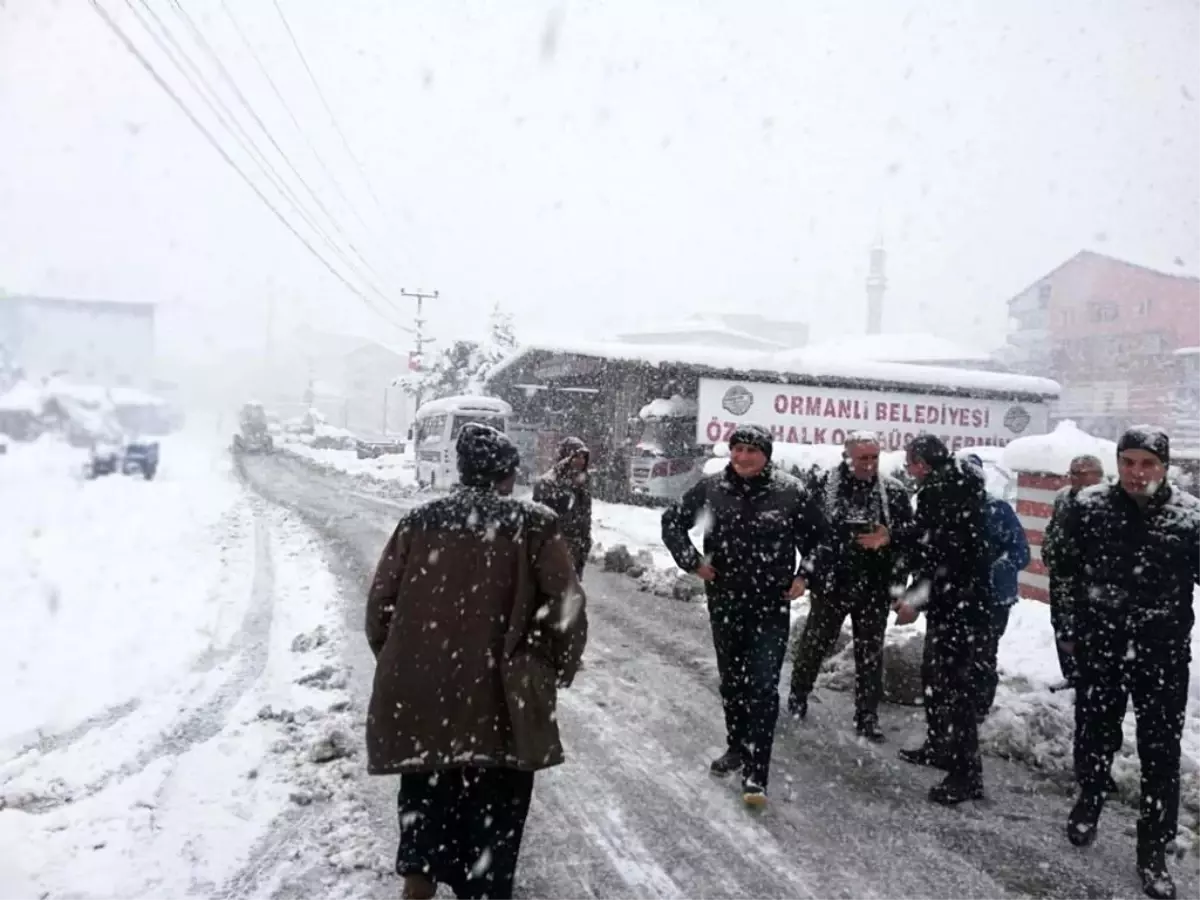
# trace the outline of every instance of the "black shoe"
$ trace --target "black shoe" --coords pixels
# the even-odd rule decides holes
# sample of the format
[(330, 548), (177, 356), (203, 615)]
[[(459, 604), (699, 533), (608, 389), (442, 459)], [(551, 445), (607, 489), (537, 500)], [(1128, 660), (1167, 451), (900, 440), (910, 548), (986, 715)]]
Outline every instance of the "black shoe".
[(1165, 854), (1159, 852), (1156, 859), (1147, 861), (1143, 860), (1138, 869), (1144, 893), (1155, 900), (1175, 900), (1176, 894), (1176, 887), (1166, 868), (1165, 859)]
[(873, 743), (882, 743), (886, 741), (886, 736), (880, 729), (877, 721), (871, 720), (865, 720), (860, 722), (856, 726), (856, 733), (861, 737)]
[(1082, 792), (1081, 793), (1069, 815), (1067, 826), (1067, 837), (1074, 846), (1081, 847), (1089, 846), (1095, 840), (1098, 822), (1104, 805), (1105, 795)]
[(794, 718), (801, 720), (806, 719), (808, 708), (808, 702), (806, 696), (791, 694), (788, 699), (787, 704), (787, 712)]
[(760, 809), (766, 806), (767, 802), (767, 797), (765, 788), (750, 778), (743, 779), (743, 789), (742, 798), (746, 806), (756, 809)]
[(942, 782), (932, 787), (929, 792), (929, 801), (946, 806), (953, 806), (969, 800), (982, 800), (984, 796), (982, 779), (950, 775), (945, 778)]
[(926, 743), (916, 749), (903, 749), (899, 751), (898, 756), (901, 760), (911, 764), (946, 770), (950, 769), (950, 762), (947, 756), (936, 751)]
[(729, 750), (724, 754), (712, 762), (710, 768), (710, 773), (715, 776), (722, 777), (726, 777), (742, 769), (744, 762), (742, 755), (737, 751)]

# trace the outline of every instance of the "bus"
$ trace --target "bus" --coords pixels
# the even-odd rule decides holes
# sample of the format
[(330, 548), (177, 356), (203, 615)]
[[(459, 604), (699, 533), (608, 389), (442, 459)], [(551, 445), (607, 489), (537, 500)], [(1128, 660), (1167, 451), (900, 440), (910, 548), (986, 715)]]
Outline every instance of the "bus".
[(424, 403), (416, 413), (413, 426), (414, 456), (418, 485), (427, 488), (447, 488), (457, 484), (458, 478), (455, 442), (463, 426), (469, 423), (478, 423), (506, 432), (512, 412), (510, 405), (500, 399), (481, 396), (453, 396)]

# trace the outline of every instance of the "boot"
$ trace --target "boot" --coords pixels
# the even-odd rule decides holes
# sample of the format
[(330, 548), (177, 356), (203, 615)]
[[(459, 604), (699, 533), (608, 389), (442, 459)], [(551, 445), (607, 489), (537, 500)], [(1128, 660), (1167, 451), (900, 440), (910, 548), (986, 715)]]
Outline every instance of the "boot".
[(807, 696), (796, 694), (790, 694), (787, 703), (787, 711), (794, 719), (803, 720), (807, 717), (808, 705)]
[(856, 733), (867, 740), (874, 743), (882, 743), (886, 741), (886, 737), (879, 727), (878, 720), (873, 717), (864, 717), (856, 723)]
[(1105, 794), (1082, 791), (1069, 815), (1067, 826), (1067, 837), (1074, 846), (1081, 847), (1089, 846), (1095, 840), (1098, 822), (1105, 802)]
[(981, 800), (985, 797), (981, 776), (948, 775), (942, 782), (932, 787), (929, 792), (929, 801), (946, 806), (953, 806), (969, 800)]
[(1176, 896), (1176, 887), (1166, 867), (1165, 844), (1148, 838), (1144, 824), (1139, 821), (1138, 829), (1137, 866), (1144, 893), (1155, 900), (1173, 900)]
[(765, 788), (753, 779), (746, 777), (743, 781), (743, 801), (747, 807), (755, 809), (760, 809), (765, 807), (767, 803), (767, 797)]
[(1144, 893), (1155, 900), (1176, 900), (1176, 887), (1163, 861), (1154, 866), (1138, 867)]
[(742, 754), (735, 750), (730, 749), (720, 757), (712, 762), (710, 768), (710, 773), (717, 777), (726, 777), (742, 769), (744, 762)]
[(404, 876), (402, 896), (405, 900), (433, 900), (436, 894), (437, 888), (436, 882), (424, 875), (417, 874)]
[(912, 764), (936, 768), (948, 771), (950, 767), (950, 762), (947, 755), (938, 751), (927, 742), (920, 747), (913, 749), (903, 749), (899, 751), (898, 756), (901, 760)]

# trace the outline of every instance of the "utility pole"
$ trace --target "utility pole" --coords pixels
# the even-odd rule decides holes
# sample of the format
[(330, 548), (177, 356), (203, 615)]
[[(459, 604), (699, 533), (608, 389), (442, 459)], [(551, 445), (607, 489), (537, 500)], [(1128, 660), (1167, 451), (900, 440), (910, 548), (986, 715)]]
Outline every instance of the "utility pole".
[[(423, 304), (425, 300), (436, 300), (440, 294), (436, 290), (431, 293), (419, 291), (410, 292), (402, 288), (400, 292), (401, 296), (412, 298), (416, 300), (415, 333), (415, 350), (420, 371), (424, 370), (424, 348), (426, 344), (432, 343), (434, 339), (426, 337), (424, 328), (426, 321), (423, 315)], [(414, 414), (421, 404), (421, 391), (419, 387), (414, 396)]]

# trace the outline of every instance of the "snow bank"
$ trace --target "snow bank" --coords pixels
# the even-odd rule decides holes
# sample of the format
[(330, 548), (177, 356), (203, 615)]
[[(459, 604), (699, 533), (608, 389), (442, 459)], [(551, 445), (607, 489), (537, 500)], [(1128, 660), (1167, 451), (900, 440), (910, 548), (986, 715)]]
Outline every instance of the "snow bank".
[(42, 392), (27, 381), (22, 380), (0, 396), (0, 410), (11, 412), (24, 412), (34, 414), (39, 414), (43, 411), (44, 403), (44, 397)]
[(1051, 433), (1043, 435), (1033, 435), (1016, 439), (1004, 447), (1003, 464), (1011, 470), (1066, 475), (1072, 459), (1085, 454), (1096, 456), (1102, 463), (1106, 475), (1116, 477), (1116, 444), (1111, 441), (1093, 436), (1083, 431), (1070, 419), (1059, 422)]
[(337, 449), (317, 449), (303, 443), (290, 440), (279, 445), (279, 450), (296, 456), (320, 469), (362, 478), (384, 481), (395, 487), (411, 488), (416, 486), (415, 462), (411, 453), (385, 454), (375, 458), (359, 459), (355, 450)]
[(0, 496), (4, 496), (4, 512), (0, 520), (0, 580), (6, 600), (0, 607), (0, 632), (14, 637), (0, 659), (0, 747), (25, 742), (39, 730), (65, 728), (132, 698), (196, 664), (210, 642), (229, 636), (238, 626), (245, 591), (213, 597), (219, 585), (235, 586), (248, 565), (241, 542), (248, 525), (239, 489), (205, 451), (179, 437), (161, 441), (162, 464), (155, 482), (115, 475), (86, 483), (80, 475), (86, 455), (46, 436), (33, 444), (13, 444), (0, 462)]

